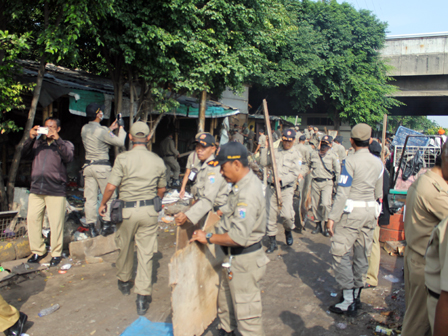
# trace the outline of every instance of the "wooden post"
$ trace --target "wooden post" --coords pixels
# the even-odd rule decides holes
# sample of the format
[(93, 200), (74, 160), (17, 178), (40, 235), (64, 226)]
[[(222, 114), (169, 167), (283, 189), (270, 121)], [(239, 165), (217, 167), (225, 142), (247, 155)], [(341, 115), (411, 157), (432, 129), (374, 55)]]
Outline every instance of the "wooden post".
[(382, 162), (384, 162), (385, 154), (385, 141), (386, 137), (387, 123), (387, 114), (384, 114), (383, 117), (383, 123), (382, 140), (382, 145), (381, 158)]
[(179, 131), (179, 121), (180, 120), (176, 119), (175, 124), (175, 146), (176, 150), (178, 150), (178, 146), (179, 134), (178, 135)]
[(266, 129), (268, 137), (269, 146), (272, 164), (274, 176), (274, 180), (277, 197), (277, 200), (279, 209), (283, 208), (282, 207), (282, 197), (281, 193), (280, 182), (278, 178), (278, 171), (275, 158), (273, 142), (270, 122), (267, 104), (266, 99), (264, 99), (263, 102), (263, 107), (265, 119)]
[(215, 126), (214, 126), (216, 119), (212, 118), (210, 122), (210, 134), (213, 135), (214, 135), (214, 130)]
[(204, 132), (205, 126), (205, 121), (206, 107), (207, 95), (207, 91), (205, 90), (203, 90), (201, 97), (199, 113), (199, 120), (198, 129), (198, 133), (200, 133)]

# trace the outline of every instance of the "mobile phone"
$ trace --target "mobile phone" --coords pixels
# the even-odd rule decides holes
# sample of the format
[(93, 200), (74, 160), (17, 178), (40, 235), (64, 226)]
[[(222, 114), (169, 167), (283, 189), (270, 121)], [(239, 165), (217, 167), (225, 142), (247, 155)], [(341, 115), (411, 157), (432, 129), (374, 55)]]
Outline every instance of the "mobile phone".
[(117, 120), (120, 120), (122, 117), (122, 113), (119, 113), (117, 116)]
[(39, 134), (48, 135), (48, 131), (49, 131), (48, 127), (39, 127), (37, 130), (37, 134)]

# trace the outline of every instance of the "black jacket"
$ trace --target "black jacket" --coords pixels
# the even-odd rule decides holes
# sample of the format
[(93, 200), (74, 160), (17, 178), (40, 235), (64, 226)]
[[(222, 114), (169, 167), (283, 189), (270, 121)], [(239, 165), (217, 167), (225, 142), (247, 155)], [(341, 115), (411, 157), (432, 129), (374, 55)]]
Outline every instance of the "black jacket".
[(66, 165), (73, 160), (74, 152), (74, 145), (69, 141), (65, 141), (60, 138), (49, 145), (46, 140), (40, 139), (33, 139), (29, 138), (24, 144), (22, 151), (22, 155), (32, 155), (33, 159), (31, 177), (31, 185), (30, 192), (34, 194), (56, 196), (66, 196), (66, 186), (67, 180)]
[(389, 184), (390, 176), (387, 170), (385, 169), (384, 168), (383, 179), (383, 196), (382, 211), (380, 216), (379, 217), (378, 221), (378, 225), (382, 226), (389, 225), (390, 221), (390, 212), (388, 198), (390, 186)]

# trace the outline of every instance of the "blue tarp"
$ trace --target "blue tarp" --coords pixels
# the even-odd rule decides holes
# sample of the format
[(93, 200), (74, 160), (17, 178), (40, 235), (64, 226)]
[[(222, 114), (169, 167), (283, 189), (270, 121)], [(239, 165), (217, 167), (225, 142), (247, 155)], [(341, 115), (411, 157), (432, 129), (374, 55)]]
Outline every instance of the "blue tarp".
[(140, 317), (135, 321), (127, 328), (125, 330), (120, 336), (173, 336), (173, 327), (171, 323), (153, 322), (149, 321), (146, 317)]

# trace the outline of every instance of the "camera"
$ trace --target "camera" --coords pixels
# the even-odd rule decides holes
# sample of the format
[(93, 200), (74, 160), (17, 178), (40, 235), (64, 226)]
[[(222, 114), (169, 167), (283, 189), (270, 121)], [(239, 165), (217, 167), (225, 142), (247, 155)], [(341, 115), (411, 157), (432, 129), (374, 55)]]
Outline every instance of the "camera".
[(48, 127), (39, 127), (37, 130), (37, 134), (39, 134), (48, 135), (48, 131), (49, 131)]

